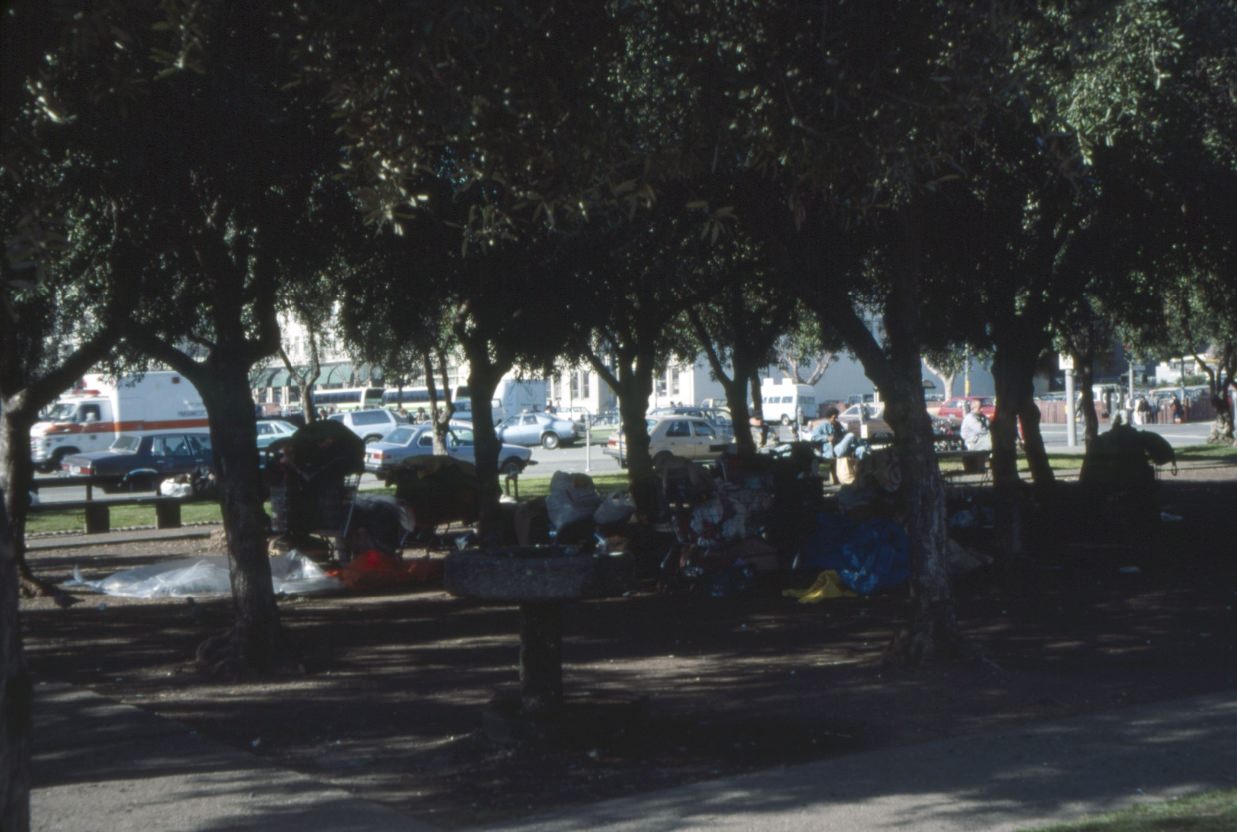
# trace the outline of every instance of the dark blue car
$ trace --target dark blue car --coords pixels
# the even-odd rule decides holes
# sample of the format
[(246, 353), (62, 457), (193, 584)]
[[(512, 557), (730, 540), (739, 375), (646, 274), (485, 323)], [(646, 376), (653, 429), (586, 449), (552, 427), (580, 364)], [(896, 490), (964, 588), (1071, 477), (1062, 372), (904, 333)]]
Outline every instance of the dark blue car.
[(105, 480), (100, 485), (106, 492), (157, 490), (162, 481), (181, 475), (193, 475), (213, 468), (214, 458), (208, 432), (198, 430), (154, 433), (142, 435), (124, 434), (118, 436), (107, 450), (66, 456), (61, 463), (61, 475), (90, 477)]

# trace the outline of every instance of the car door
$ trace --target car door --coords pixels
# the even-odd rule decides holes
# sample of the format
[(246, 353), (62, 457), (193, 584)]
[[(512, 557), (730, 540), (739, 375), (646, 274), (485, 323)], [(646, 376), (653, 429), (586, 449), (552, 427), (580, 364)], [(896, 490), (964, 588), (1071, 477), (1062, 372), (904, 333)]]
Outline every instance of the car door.
[(133, 460), (131, 466), (133, 470), (149, 467), (163, 474), (173, 473), (175, 459), (173, 453), (178, 444), (183, 448), (184, 437), (179, 435), (161, 435), (150, 438), (149, 452), (145, 459), (138, 457)]
[(462, 428), (451, 428), (447, 435), (448, 453), (453, 458), (475, 465), (475, 454), (474, 435), (472, 429)]
[(657, 452), (666, 450), (676, 455), (689, 457), (693, 455), (692, 447), (693, 443), (690, 421), (683, 419), (672, 419), (665, 422), (664, 435), (664, 440)]
[(522, 445), (532, 445), (540, 442), (541, 424), (535, 414), (523, 414), (518, 417), (519, 421), (512, 429), (504, 434), (503, 440)]
[(710, 457), (721, 451), (720, 446), (723, 442), (714, 428), (705, 421), (691, 423), (691, 426), (695, 441), (691, 444), (693, 458)]
[(209, 435), (203, 434), (190, 434), (188, 438), (189, 445), (193, 450), (194, 466), (199, 467), (204, 466), (209, 467), (213, 467), (214, 463), (214, 455)]

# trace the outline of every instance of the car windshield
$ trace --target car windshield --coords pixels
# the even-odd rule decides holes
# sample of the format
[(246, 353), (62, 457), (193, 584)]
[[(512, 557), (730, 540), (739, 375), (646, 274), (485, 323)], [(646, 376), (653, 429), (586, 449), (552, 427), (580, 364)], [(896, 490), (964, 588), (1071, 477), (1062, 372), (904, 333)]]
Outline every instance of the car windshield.
[(659, 420), (655, 419), (646, 419), (646, 432), (651, 434), (657, 425)]
[(136, 451), (139, 447), (141, 440), (140, 436), (130, 435), (119, 435), (113, 442), (110, 447), (111, 450), (124, 451)]
[(43, 418), (48, 421), (67, 421), (73, 416), (77, 405), (65, 403), (58, 403), (49, 408), (43, 415)]
[(405, 445), (409, 443), (416, 432), (412, 428), (402, 427), (394, 430), (389, 434), (386, 437), (383, 441), (388, 443)]

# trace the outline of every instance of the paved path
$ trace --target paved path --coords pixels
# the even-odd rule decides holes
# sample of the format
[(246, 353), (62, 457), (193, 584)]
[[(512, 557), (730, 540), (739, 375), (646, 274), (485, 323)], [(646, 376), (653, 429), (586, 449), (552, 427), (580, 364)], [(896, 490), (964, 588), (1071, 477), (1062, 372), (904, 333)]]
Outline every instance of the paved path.
[[(598, 803), (486, 827), (495, 830), (747, 830), (908, 830), (942, 832), (1015, 830), (1144, 802), (1237, 785), (1237, 690), (1058, 721), (1034, 723), (1002, 733), (958, 738), (843, 757)], [(37, 686), (33, 805), (34, 829), (43, 832), (143, 832), (203, 830), (410, 832), (434, 829), (412, 815), (368, 801), (201, 736), (179, 724), (68, 685), (47, 682)]]

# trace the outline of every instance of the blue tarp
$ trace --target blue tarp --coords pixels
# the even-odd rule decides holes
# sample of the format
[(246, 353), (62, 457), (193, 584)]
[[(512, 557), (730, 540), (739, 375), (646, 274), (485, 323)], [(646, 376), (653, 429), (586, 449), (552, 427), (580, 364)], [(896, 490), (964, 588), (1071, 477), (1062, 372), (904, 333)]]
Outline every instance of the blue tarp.
[(870, 595), (880, 590), (895, 587), (906, 581), (909, 576), (908, 538), (901, 526), (888, 519), (880, 518), (857, 522), (843, 515), (823, 512), (817, 515), (817, 528), (803, 543), (798, 561), (798, 568), (812, 571), (835, 570), (847, 586), (860, 595)]

